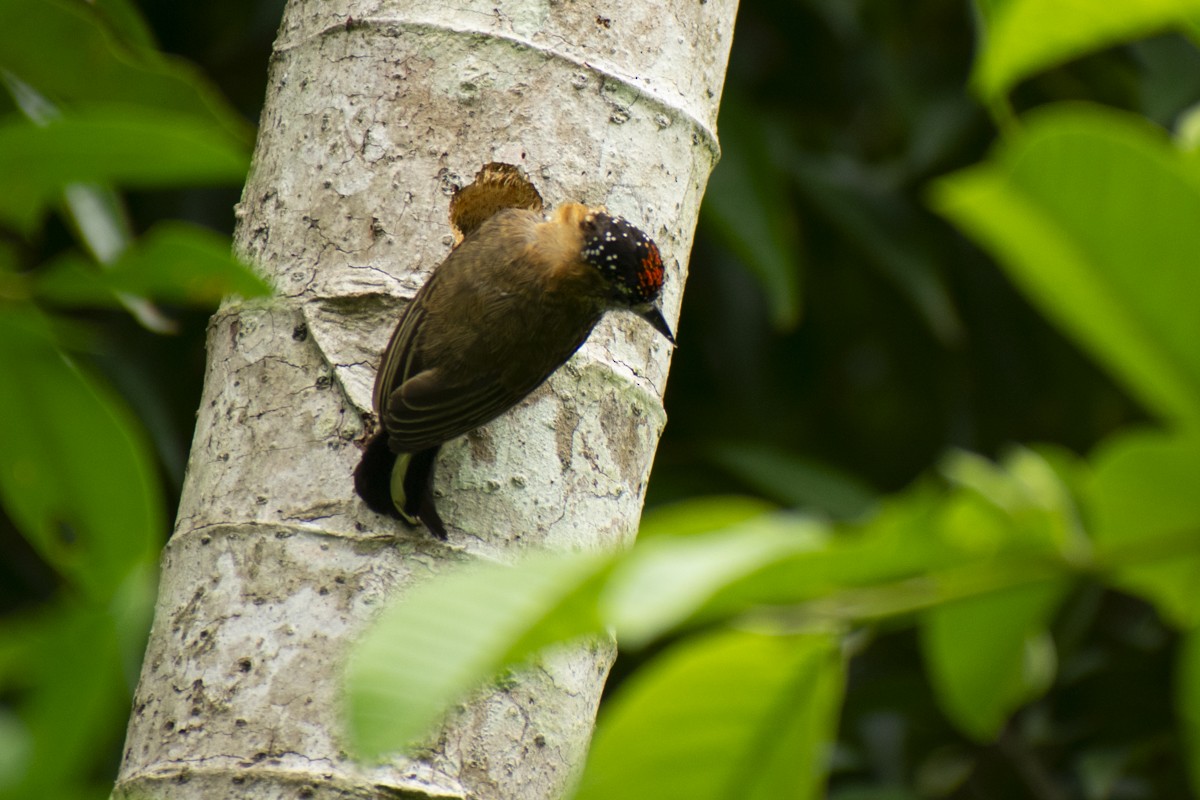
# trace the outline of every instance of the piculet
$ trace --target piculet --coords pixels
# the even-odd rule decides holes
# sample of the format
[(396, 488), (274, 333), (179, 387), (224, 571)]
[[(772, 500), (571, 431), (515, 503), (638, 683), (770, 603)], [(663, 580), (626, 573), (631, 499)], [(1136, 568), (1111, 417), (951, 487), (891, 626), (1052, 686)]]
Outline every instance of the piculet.
[(658, 248), (647, 235), (622, 218), (576, 203), (564, 204), (548, 216), (543, 214), (541, 197), (514, 166), (490, 163), (451, 202), (451, 218), (462, 239), (403, 310), (385, 352), (374, 385), (373, 404), (380, 428), (370, 440), (354, 476), (356, 491), (371, 509), (415, 524), (419, 518), (437, 538), (446, 539), (446, 530), (433, 502), (433, 467), (441, 445), (498, 417), (536, 389), (582, 345), (606, 311), (617, 309), (634, 311), (674, 345), (674, 337), (658, 305), (665, 273)]

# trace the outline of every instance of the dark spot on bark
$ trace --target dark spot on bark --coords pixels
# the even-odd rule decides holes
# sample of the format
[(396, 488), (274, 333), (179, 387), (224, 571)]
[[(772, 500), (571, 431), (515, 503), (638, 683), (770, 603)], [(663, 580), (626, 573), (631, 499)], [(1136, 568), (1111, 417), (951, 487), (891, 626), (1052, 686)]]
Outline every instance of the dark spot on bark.
[(559, 407), (555, 424), (556, 450), (559, 461), (564, 473), (568, 470), (572, 461), (574, 433), (581, 419), (579, 413), (574, 409), (564, 404)]
[(623, 406), (615, 396), (606, 395), (601, 398), (600, 407), (600, 416), (603, 427), (610, 439), (611, 453), (619, 469), (623, 481), (628, 488), (636, 485), (642, 475), (642, 465), (638, 455), (640, 440), (638, 426), (646, 424), (636, 420), (629, 406)]
[(482, 430), (478, 429), (469, 433), (467, 437), (473, 459), (477, 462), (492, 464), (495, 462), (495, 449), (494, 444), (489, 434)]

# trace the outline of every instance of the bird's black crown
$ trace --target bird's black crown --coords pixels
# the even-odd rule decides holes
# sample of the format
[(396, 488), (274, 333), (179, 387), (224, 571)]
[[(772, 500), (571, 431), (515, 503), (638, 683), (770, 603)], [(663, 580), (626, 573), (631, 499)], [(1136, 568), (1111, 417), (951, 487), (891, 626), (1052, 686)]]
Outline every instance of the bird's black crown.
[(598, 269), (613, 287), (614, 299), (630, 305), (641, 305), (655, 301), (662, 290), (664, 271), (661, 256), (656, 245), (647, 235), (624, 219), (599, 212), (588, 214), (581, 224), (584, 240), (582, 255), (585, 261)]

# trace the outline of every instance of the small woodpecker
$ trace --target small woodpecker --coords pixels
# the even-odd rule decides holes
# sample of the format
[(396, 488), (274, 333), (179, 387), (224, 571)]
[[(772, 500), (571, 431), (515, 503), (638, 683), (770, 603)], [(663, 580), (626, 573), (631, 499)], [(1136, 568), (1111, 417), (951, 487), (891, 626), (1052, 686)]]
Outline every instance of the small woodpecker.
[(541, 213), (541, 197), (513, 166), (490, 163), (451, 203), (451, 219), (463, 238), (404, 309), (385, 352), (374, 386), (373, 405), (382, 427), (369, 442), (354, 476), (356, 491), (371, 509), (415, 524), (419, 518), (439, 540), (447, 537), (432, 496), (432, 468), (441, 445), (498, 417), (537, 388), (583, 344), (606, 310), (633, 310), (674, 345), (674, 337), (657, 303), (665, 274), (656, 243), (630, 223), (601, 209), (568, 202), (548, 217)]

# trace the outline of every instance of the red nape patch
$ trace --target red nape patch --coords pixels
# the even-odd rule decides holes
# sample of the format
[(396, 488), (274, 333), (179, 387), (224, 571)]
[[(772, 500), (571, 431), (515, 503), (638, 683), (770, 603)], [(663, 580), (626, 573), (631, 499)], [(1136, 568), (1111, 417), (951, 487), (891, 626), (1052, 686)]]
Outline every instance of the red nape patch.
[(638, 276), (639, 286), (645, 294), (655, 295), (662, 289), (664, 277), (664, 270), (660, 254), (656, 246), (651, 243), (648, 252), (641, 260), (641, 269)]

